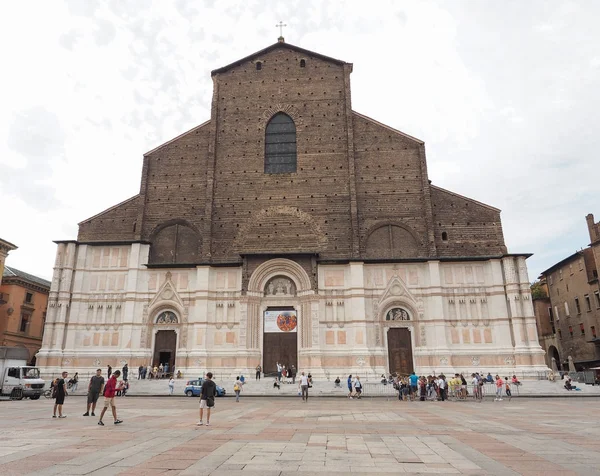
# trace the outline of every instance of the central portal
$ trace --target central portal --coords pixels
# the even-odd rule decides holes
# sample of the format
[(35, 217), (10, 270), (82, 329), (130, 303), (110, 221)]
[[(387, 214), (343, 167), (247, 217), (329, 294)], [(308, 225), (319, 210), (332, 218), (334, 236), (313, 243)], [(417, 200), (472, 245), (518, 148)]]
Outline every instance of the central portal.
[(177, 335), (174, 330), (160, 330), (156, 333), (153, 360), (153, 366), (156, 366), (168, 364), (169, 373), (173, 373), (176, 355)]
[(277, 361), (287, 369), (293, 365), (297, 368), (297, 314), (295, 309), (291, 307), (285, 308), (268, 308), (264, 311), (263, 360), (263, 371), (267, 374), (277, 372)]
[(391, 374), (396, 373), (399, 375), (408, 375), (414, 371), (412, 350), (411, 337), (411, 333), (409, 329), (405, 328), (390, 328), (387, 335), (388, 343), (389, 371)]

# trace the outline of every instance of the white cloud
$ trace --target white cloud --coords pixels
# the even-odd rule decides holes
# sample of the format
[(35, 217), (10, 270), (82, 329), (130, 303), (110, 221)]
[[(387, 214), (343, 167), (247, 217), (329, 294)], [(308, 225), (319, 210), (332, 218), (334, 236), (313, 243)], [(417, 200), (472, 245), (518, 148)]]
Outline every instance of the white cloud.
[(12, 2), (0, 20), (4, 65), (11, 65), (0, 92), (0, 198), (4, 205), (0, 236), (20, 246), (10, 255), (9, 264), (49, 278), (54, 258), (53, 239), (75, 238), (78, 222), (138, 192), (143, 153), (209, 118), (212, 93), (211, 71), (275, 42), (279, 33), (274, 24), (281, 20), (288, 24), (283, 36), (293, 44), (354, 63), (352, 85), (354, 109), (426, 141), (430, 176), (436, 184), (502, 208), (506, 242), (512, 251), (533, 251), (531, 276), (587, 242), (584, 216), (598, 206), (596, 153), (598, 142), (600, 61), (596, 52), (598, 5), (565, 1), (558, 7), (523, 4), (424, 1), (336, 2), (309, 1), (147, 2), (143, 9), (133, 2), (73, 2), (36, 2), (36, 15), (31, 15), (31, 2)]

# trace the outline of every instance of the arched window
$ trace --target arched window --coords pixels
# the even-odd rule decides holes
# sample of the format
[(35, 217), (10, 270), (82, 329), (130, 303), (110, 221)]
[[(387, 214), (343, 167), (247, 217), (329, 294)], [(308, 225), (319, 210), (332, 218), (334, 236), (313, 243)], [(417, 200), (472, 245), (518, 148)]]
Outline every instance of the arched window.
[(195, 264), (199, 259), (200, 244), (201, 242), (199, 235), (190, 227), (183, 224), (175, 223), (162, 228), (152, 237), (151, 242), (150, 255), (149, 259), (151, 264), (165, 264), (169, 263), (188, 264)]
[(261, 70), (262, 68), (262, 62), (257, 62), (256, 65), (256, 70)]
[(305, 68), (306, 64), (306, 61), (303, 59), (301, 59), (300, 62), (300, 66), (301, 68)]
[(265, 166), (264, 171), (269, 174), (286, 173), (295, 173), (297, 165), (296, 142), (296, 127), (291, 117), (281, 112), (274, 115), (267, 125), (265, 137)]
[(448, 240), (448, 236), (447, 232), (442, 232), (442, 239), (443, 241), (447, 241)]

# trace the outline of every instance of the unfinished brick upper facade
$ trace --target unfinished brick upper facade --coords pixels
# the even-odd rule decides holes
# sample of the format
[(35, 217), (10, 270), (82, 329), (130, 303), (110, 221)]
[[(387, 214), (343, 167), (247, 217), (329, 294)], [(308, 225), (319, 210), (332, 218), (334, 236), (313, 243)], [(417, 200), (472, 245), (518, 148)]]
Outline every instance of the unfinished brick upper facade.
[[(351, 110), (350, 76), (352, 65), (280, 42), (213, 73), (214, 92), (210, 120), (145, 154), (140, 194), (80, 224), (79, 242), (142, 241), (159, 248), (167, 243), (194, 248), (194, 252), (173, 252), (175, 262), (184, 264), (241, 262), (240, 254), (268, 254), (313, 253), (321, 260), (376, 259), (397, 259), (498, 256), (506, 253), (499, 210), (431, 185), (428, 181), (424, 143)], [(297, 138), (297, 169), (295, 173), (264, 174), (265, 128), (270, 118), (280, 111), (288, 114), (295, 122)], [(162, 236), (160, 231), (177, 222), (186, 239)], [(150, 263), (162, 264), (162, 254), (152, 250)], [(176, 233), (173, 227), (163, 233)]]

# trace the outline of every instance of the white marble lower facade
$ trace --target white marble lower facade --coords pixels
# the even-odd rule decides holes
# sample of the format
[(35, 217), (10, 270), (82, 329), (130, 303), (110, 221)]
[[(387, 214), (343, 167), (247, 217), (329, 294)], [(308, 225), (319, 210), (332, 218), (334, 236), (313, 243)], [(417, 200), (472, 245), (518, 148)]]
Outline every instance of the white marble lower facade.
[(246, 292), (242, 292), (242, 266), (199, 266), (195, 268), (147, 268), (149, 245), (140, 243), (110, 246), (59, 242), (43, 342), (37, 362), (48, 373), (65, 369), (87, 373), (109, 364), (117, 369), (127, 362), (131, 370), (156, 363), (156, 337), (161, 330), (175, 331), (175, 366), (185, 375), (198, 375), (209, 370), (224, 378), (241, 373), (252, 376), (256, 365), (263, 362), (263, 312), (268, 308), (294, 308), (297, 313), (297, 367), (318, 377), (352, 373), (373, 376), (389, 372), (388, 331), (397, 327), (410, 329), (413, 368), (420, 374), (466, 372), (537, 374), (548, 370), (538, 340), (524, 256), (512, 255), (486, 260), (431, 260), (418, 262), (325, 264), (318, 266), (318, 293), (313, 288), (309, 275), (298, 263), (282, 257), (265, 261), (250, 276)]

